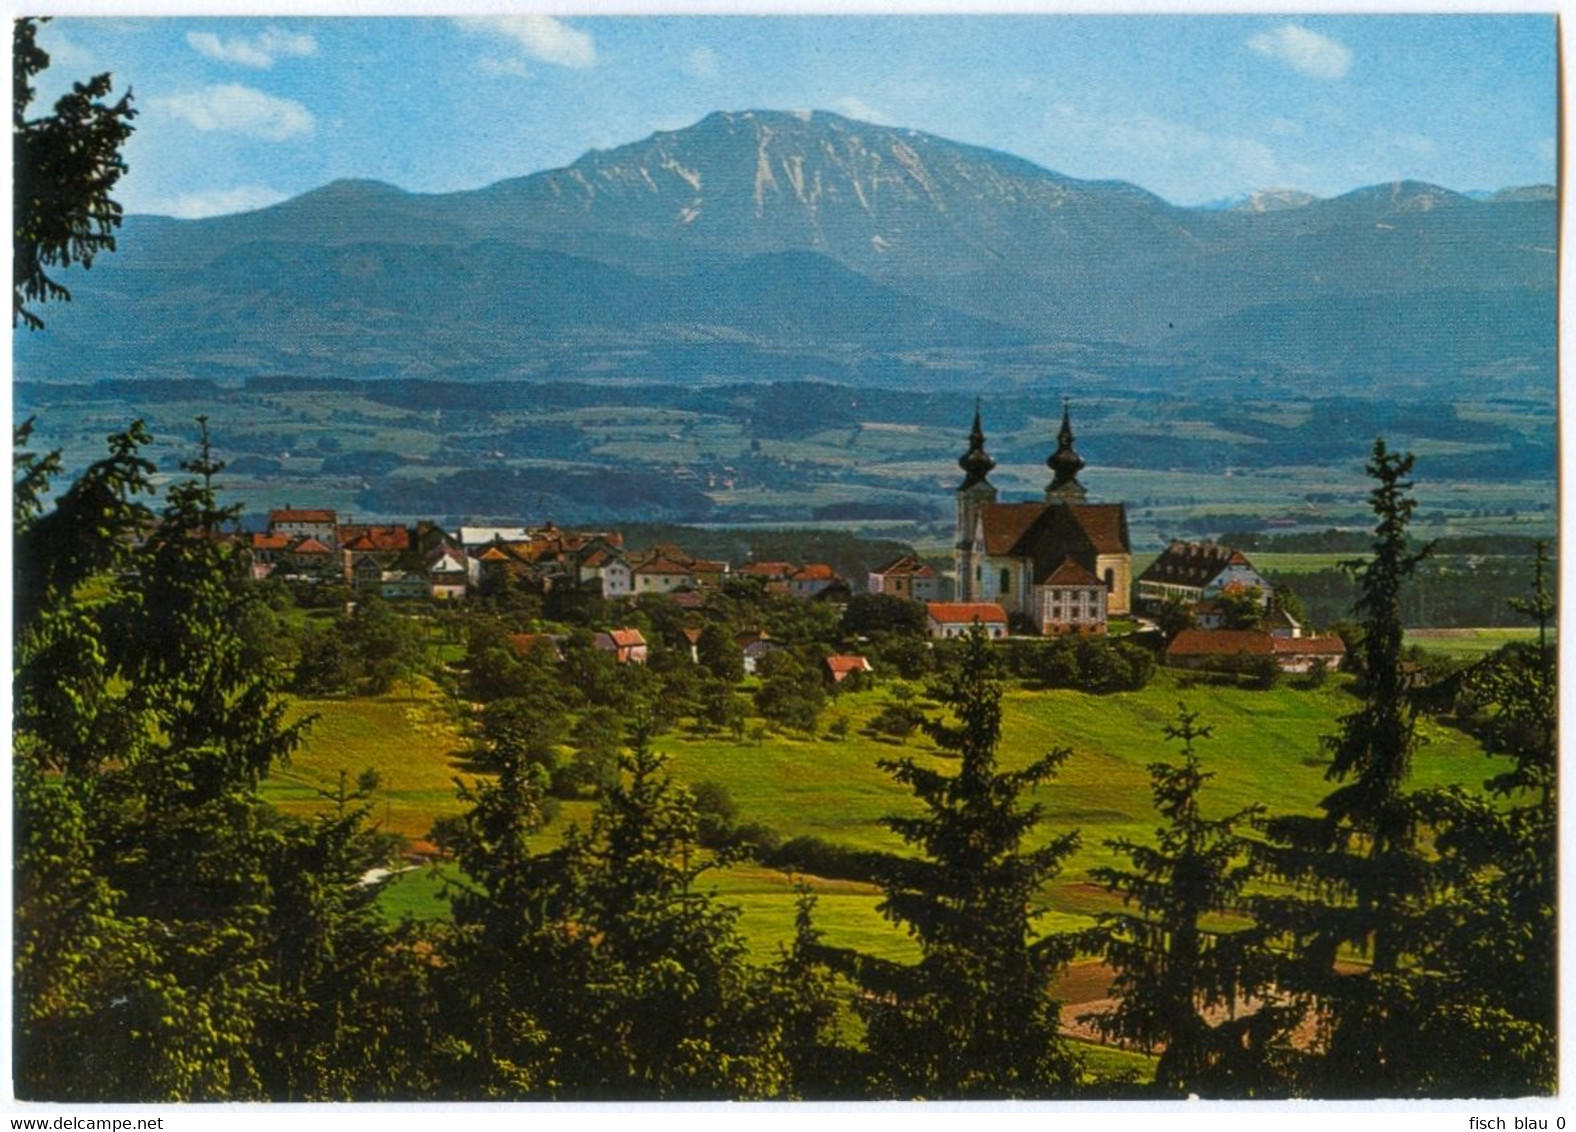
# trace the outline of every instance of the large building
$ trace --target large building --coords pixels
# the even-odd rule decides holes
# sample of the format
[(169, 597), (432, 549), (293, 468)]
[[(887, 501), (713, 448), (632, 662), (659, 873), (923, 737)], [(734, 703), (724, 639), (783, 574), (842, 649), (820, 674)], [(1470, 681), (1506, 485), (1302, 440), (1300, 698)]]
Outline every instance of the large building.
[[(986, 453), (980, 414), (977, 406), (968, 448), (958, 462), (966, 477), (958, 489), (955, 556), (957, 601), (998, 603), (1010, 614), (1027, 620), (1039, 633), (1103, 632), (1107, 615), (1125, 615), (1131, 611), (1132, 556), (1124, 503), (1090, 503), (1077, 475), (1086, 465), (1074, 449), (1070, 413), (1065, 407), (1056, 450), (1046, 461), (1053, 474), (1042, 501), (1002, 502), (988, 477), (996, 462)], [(1091, 581), (1103, 589), (1103, 608), (1093, 609), (1086, 588)]]

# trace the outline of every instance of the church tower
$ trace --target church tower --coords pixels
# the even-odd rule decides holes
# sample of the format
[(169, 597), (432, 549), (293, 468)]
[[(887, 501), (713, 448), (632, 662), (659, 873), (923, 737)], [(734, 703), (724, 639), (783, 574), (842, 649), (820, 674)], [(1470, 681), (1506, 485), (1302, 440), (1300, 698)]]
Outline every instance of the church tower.
[(957, 460), (966, 477), (957, 490), (957, 519), (955, 549), (956, 584), (954, 598), (960, 601), (974, 600), (979, 592), (981, 563), (977, 561), (974, 546), (976, 519), (983, 504), (996, 503), (998, 494), (996, 489), (987, 479), (996, 462), (985, 451), (979, 403), (977, 399), (968, 450)]
[(1045, 496), (1047, 503), (1084, 503), (1087, 492), (1076, 476), (1085, 466), (1085, 462), (1076, 452), (1073, 446), (1074, 438), (1070, 422), (1070, 412), (1067, 401), (1064, 397), (1064, 417), (1058, 436), (1058, 448), (1046, 461), (1053, 474), (1053, 478), (1046, 490)]

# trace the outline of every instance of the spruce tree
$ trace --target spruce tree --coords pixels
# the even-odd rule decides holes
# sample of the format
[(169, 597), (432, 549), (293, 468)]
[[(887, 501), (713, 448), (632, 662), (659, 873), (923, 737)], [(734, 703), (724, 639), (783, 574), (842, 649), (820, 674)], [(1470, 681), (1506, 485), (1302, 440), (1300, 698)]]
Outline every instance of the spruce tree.
[(1430, 549), (1410, 550), (1406, 531), (1416, 503), (1410, 496), (1413, 457), (1390, 452), (1378, 439), (1366, 470), (1376, 483), (1368, 498), (1376, 519), (1370, 559), (1347, 564), (1356, 572), (1359, 594), (1354, 610), (1362, 625), (1360, 707), (1342, 718), (1340, 732), (1324, 740), (1332, 760), (1325, 776), (1338, 785), (1321, 802), (1317, 816), (1281, 816), (1268, 821), (1260, 861), (1270, 876), (1292, 886), (1288, 893), (1261, 896), (1254, 904), (1277, 987), (1309, 1008), (1318, 1022), (1318, 1046), (1305, 1087), (1320, 1096), (1395, 1096), (1424, 1094), (1435, 1088), (1436, 1054), (1419, 1032), (1420, 952), (1426, 941), (1426, 915), (1438, 877), (1419, 837), (1420, 809), (1404, 788), (1418, 742), (1412, 673), (1403, 658), (1402, 588)]
[(948, 773), (907, 758), (880, 763), (895, 780), (909, 787), (924, 808), (918, 816), (890, 816), (884, 822), (919, 854), (884, 858), (882, 914), (914, 935), (923, 954), (916, 965), (901, 965), (845, 953), (840, 960), (865, 986), (861, 1000), (876, 1094), (905, 1098), (1024, 1098), (1068, 1095), (1080, 1079), (1080, 1063), (1058, 1034), (1059, 1006), (1050, 996), (1050, 981), (1071, 955), (1072, 941), (1054, 936), (1036, 937), (1038, 894), (1078, 845), (1078, 833), (1065, 833), (1030, 851), (1023, 843), (1042, 821), (1043, 806), (1023, 802), (1024, 793), (1052, 778), (1070, 751), (1057, 749), (1016, 771), (999, 770), (996, 753), (1001, 740), (1001, 692), (995, 660), (984, 634), (977, 629), (965, 640), (961, 666), (946, 675), (939, 693), (957, 722), (931, 721), (926, 730), (944, 750), (957, 755), (956, 771)]
[(1557, 862), (1558, 828), (1556, 744), (1557, 674), (1550, 634), (1555, 605), (1545, 583), (1546, 550), (1539, 544), (1531, 597), (1511, 603), (1539, 624), (1536, 645), (1511, 644), (1472, 668), (1465, 681), (1489, 712), (1483, 731), (1486, 751), (1510, 764), (1485, 782), (1486, 796), (1454, 787), (1431, 792), (1421, 800), (1439, 831), (1435, 842), (1444, 879), (1442, 899), (1432, 913), (1428, 965), (1435, 973), (1426, 1031), (1455, 1090), (1473, 1096), (1511, 1096), (1553, 1092), (1557, 1083)]
[(1284, 1012), (1267, 1003), (1247, 1001), (1261, 993), (1242, 944), (1246, 924), (1222, 925), (1221, 918), (1242, 912), (1243, 891), (1252, 874), (1247, 843), (1238, 831), (1263, 812), (1255, 805), (1218, 818), (1205, 818), (1198, 797), (1212, 773), (1203, 770), (1194, 747), (1211, 732), (1180, 704), (1177, 721), (1165, 727), (1165, 738), (1182, 742), (1182, 762), (1150, 764), (1154, 805), (1166, 822), (1150, 846), (1120, 838), (1106, 843), (1131, 861), (1132, 869), (1096, 868), (1089, 874), (1133, 910), (1104, 914), (1087, 940), (1115, 971), (1113, 1011), (1089, 1016), (1105, 1037), (1160, 1052), (1154, 1084), (1160, 1093), (1231, 1097), (1276, 1095), (1282, 1089), (1275, 1066), (1283, 1042)]

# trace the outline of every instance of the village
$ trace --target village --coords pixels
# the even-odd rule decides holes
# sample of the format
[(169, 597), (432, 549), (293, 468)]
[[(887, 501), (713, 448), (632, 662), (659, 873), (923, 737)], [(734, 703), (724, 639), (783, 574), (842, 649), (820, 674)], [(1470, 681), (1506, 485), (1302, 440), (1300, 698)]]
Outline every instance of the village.
[[(952, 571), (938, 568), (913, 552), (898, 555), (859, 579), (844, 578), (828, 563), (752, 560), (737, 564), (701, 558), (670, 542), (636, 549), (617, 531), (570, 530), (552, 524), (441, 527), (429, 519), (411, 525), (359, 523), (330, 509), (287, 506), (269, 511), (266, 530), (241, 536), (251, 578), (310, 587), (343, 586), (353, 599), (371, 595), (392, 603), (457, 602), (516, 589), (541, 595), (570, 592), (600, 596), (616, 610), (657, 594), (691, 614), (733, 585), (754, 586), (763, 594), (845, 607), (856, 593), (884, 595), (923, 607), (925, 633), (932, 639), (958, 638), (978, 626), (988, 638), (1085, 636), (1160, 631), (1166, 664), (1183, 668), (1211, 668), (1258, 660), (1289, 674), (1339, 670), (1346, 653), (1341, 637), (1308, 632), (1242, 551), (1210, 541), (1171, 541), (1135, 578), (1125, 503), (1090, 503), (1079, 475), (1086, 465), (1076, 451), (1069, 407), (1047, 464), (1053, 474), (1042, 501), (1002, 502), (988, 477), (992, 468), (978, 406), (961, 467)], [(637, 627), (611, 623), (596, 626), (595, 645), (622, 663), (645, 663), (648, 644)], [(746, 672), (774, 645), (767, 635), (756, 631), (739, 638)], [(827, 660), (829, 678), (836, 682), (871, 665), (864, 656), (833, 656)], [(702, 631), (698, 623), (684, 631), (693, 650)]]

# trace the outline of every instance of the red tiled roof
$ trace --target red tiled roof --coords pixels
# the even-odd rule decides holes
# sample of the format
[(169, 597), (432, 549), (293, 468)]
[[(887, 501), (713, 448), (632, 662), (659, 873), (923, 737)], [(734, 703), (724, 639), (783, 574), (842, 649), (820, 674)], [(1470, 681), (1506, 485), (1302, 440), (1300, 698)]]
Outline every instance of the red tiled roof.
[(1266, 633), (1254, 630), (1206, 630), (1193, 628), (1181, 631), (1167, 649), (1167, 656), (1184, 657), (1234, 656), (1240, 653), (1252, 655), (1269, 655), (1275, 650), (1274, 639)]
[(644, 646), (646, 642), (642, 634), (637, 629), (614, 629), (606, 631), (605, 635), (617, 646), (621, 648)]
[(915, 555), (905, 554), (873, 572), (884, 577), (909, 576), (927, 578), (936, 576), (936, 571), (931, 567), (919, 561)]
[(857, 671), (871, 671), (871, 666), (865, 657), (858, 655), (833, 655), (826, 658), (826, 664), (833, 674), (845, 674)]
[(1011, 552), (1022, 537), (1046, 509), (1047, 504), (1032, 502), (988, 503), (980, 506), (980, 515), (983, 523), (986, 552), (995, 555), (1005, 555)]
[(1278, 654), (1298, 655), (1303, 654), (1343, 656), (1347, 653), (1343, 639), (1338, 636), (1332, 636), (1293, 638), (1273, 638), (1273, 651)]
[(331, 509), (280, 509), (269, 512), (269, 524), (286, 523), (325, 523), (332, 524), (336, 522), (336, 512)]
[(970, 624), (976, 621), (986, 624), (1006, 624), (1007, 616), (1002, 606), (995, 603), (952, 603), (932, 602), (927, 604), (927, 612), (930, 618), (941, 624)]
[(648, 560), (633, 567), (632, 573), (639, 574), (688, 575), (692, 572), (690, 567), (665, 556), (660, 556)]
[(329, 547), (315, 538), (309, 536), (302, 538), (291, 547), (291, 553), (300, 554), (328, 554), (332, 553)]
[(291, 536), (284, 534), (252, 533), (250, 546), (255, 550), (283, 550), (288, 548), (292, 540)]
[(791, 573), (791, 579), (796, 580), (840, 580), (839, 576), (830, 565), (823, 563), (809, 563)]
[(408, 528), (396, 525), (370, 526), (346, 526), (339, 526), (339, 539), (343, 548), (354, 551), (387, 552), (402, 552), (410, 548), (410, 532)]
[(1049, 586), (1104, 586), (1104, 582), (1069, 556), (1062, 563), (1042, 584)]
[(550, 634), (512, 634), (509, 639), (517, 655), (522, 656), (538, 650), (548, 651), (556, 655), (559, 651), (556, 641)]

